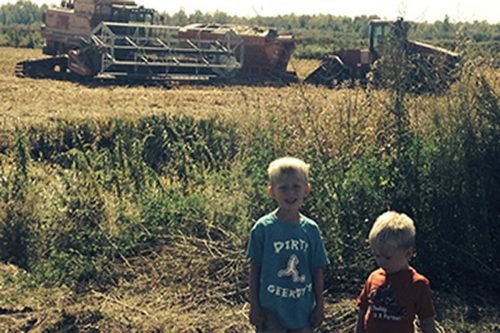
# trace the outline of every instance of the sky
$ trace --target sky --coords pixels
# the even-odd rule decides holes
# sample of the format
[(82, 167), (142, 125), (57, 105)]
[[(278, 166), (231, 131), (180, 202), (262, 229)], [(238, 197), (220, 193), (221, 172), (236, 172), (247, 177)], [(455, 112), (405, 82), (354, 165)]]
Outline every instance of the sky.
[[(298, 15), (305, 14), (331, 14), (337, 16), (344, 16), (377, 15), (385, 19), (394, 19), (399, 16), (403, 16), (407, 20), (419, 22), (433, 22), (437, 20), (443, 20), (447, 14), (451, 22), (466, 21), (481, 21), (485, 20), (491, 23), (500, 23), (500, 0), (291, 0), (287, 1), (279, 0), (163, 0), (135, 0), (138, 4), (149, 8), (153, 8), (160, 12), (175, 13), (182, 9), (188, 14), (194, 13), (197, 9), (204, 13), (211, 13), (219, 11), (232, 15), (245, 16), (274, 16), (294, 13)], [(61, 0), (30, 0), (38, 4), (60, 4)], [(0, 4), (16, 2), (14, 0), (0, 0)]]

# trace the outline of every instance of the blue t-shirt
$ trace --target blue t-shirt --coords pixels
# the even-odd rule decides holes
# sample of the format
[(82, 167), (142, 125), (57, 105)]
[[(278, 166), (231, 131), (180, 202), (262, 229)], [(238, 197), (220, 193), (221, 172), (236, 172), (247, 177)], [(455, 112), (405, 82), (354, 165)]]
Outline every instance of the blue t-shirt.
[(315, 298), (313, 284), (313, 273), (315, 269), (327, 266), (329, 262), (320, 234), (317, 224), (312, 220), (303, 216), (298, 224), (292, 224), (280, 220), (274, 212), (260, 218), (253, 227), (250, 234), (250, 238), (247, 250), (247, 256), (260, 268), (259, 291), (259, 301), (261, 306), (276, 313), (283, 326), (289, 329), (296, 329), (310, 326), (310, 316), (315, 305)]

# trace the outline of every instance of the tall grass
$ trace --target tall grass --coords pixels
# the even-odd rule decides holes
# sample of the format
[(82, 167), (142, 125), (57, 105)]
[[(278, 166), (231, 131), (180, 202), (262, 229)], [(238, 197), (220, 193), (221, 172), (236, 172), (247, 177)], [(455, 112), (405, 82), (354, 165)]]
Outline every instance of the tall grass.
[(49, 284), (65, 284), (77, 287), (113, 285), (121, 275), (108, 264), (119, 260), (124, 263), (167, 243), (170, 235), (185, 234), (211, 239), (229, 237), (222, 230), (229, 233), (243, 250), (249, 228), (258, 217), (273, 208), (273, 203), (266, 195), (266, 167), (273, 158), (289, 154), (301, 157), (312, 164), (313, 193), (305, 203), (305, 212), (320, 223), (333, 264), (327, 275), (327, 287), (332, 291), (357, 292), (360, 284), (374, 264), (366, 244), (367, 233), (375, 216), (388, 209), (404, 211), (416, 220), (418, 255), (414, 263), (440, 290), (476, 286), (498, 298), (500, 292), (493, 282), (500, 270), (495, 254), (499, 251), (499, 150), (500, 118), (495, 83), (476, 64), (463, 65), (461, 79), (443, 96), (431, 96), (366, 89), (339, 90), (338, 104), (328, 104), (327, 90), (297, 86), (294, 105), (279, 101), (260, 111), (260, 100), (245, 95), (247, 103), (257, 110), (239, 121), (226, 121), (220, 118), (197, 119), (164, 115), (127, 119), (63, 121), (52, 127), (39, 125), (18, 129), (1, 156), (0, 257), (32, 271), (36, 280)]

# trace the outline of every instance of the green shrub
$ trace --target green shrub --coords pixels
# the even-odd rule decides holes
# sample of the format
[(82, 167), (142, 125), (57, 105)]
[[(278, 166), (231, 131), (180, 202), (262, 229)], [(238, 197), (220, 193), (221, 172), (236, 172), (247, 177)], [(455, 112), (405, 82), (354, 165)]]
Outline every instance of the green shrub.
[[(293, 155), (303, 158), (312, 165), (313, 192), (306, 202), (303, 212), (318, 221), (334, 266), (328, 273), (327, 286), (342, 291), (356, 289), (374, 264), (365, 239), (373, 221), (384, 210), (393, 209), (406, 212), (416, 220), (418, 253), (414, 264), (440, 288), (465, 286), (468, 282), (460, 276), (471, 276), (485, 285), (500, 270), (493, 254), (498, 252), (498, 209), (499, 123), (498, 98), (476, 63), (463, 65), (461, 80), (452, 86), (447, 96), (416, 96), (406, 90), (377, 92), (370, 89), (342, 91), (344, 102), (332, 108), (319, 104), (322, 96), (311, 96), (299, 86), (302, 101), (287, 109), (281, 104), (249, 120), (246, 129), (219, 121), (164, 116), (146, 117), (136, 120), (60, 123), (52, 128), (32, 128), (20, 134), (2, 158), (1, 197), (2, 235), (18, 235), (2, 237), (2, 260), (12, 260), (12, 239), (20, 248), (16, 263), (28, 267), (41, 281), (79, 286), (113, 283), (120, 272), (114, 272), (112, 263), (154, 251), (172, 235), (183, 234), (212, 239), (231, 236), (237, 244), (243, 244), (255, 220), (276, 207), (267, 193), (267, 165), (278, 156)], [(38, 201), (35, 193), (44, 193)], [(429, 105), (420, 110), (422, 101)], [(38, 176), (30, 176), (34, 168)]]
[(15, 133), (15, 143), (12, 154), (13, 156), (11, 164), (7, 159), (2, 159), (0, 174), (1, 181), (0, 192), (1, 196), (0, 203), (0, 261), (9, 262), (17, 265), (25, 269), (29, 267), (32, 252), (33, 230), (38, 221), (35, 200), (31, 194), (32, 184), (29, 173), (29, 169), (30, 157), (25, 135), (21, 130), (17, 129)]

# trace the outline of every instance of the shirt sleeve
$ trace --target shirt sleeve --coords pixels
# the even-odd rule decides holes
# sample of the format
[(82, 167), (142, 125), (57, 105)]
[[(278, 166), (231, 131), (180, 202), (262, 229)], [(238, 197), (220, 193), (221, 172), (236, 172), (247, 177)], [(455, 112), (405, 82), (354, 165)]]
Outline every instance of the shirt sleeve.
[(318, 228), (316, 228), (315, 236), (314, 249), (312, 257), (312, 268), (314, 269), (319, 268), (323, 268), (330, 264), (330, 260), (329, 259), (323, 242)]
[(264, 237), (263, 226), (257, 223), (251, 230), (246, 254), (249, 260), (253, 262), (260, 267), (262, 263), (263, 251)]
[(367, 280), (364, 285), (364, 286), (357, 299), (357, 304), (358, 308), (366, 310), (368, 307), (368, 297), (370, 289), (370, 287), (369, 280)]
[(436, 314), (432, 299), (432, 295), (429, 282), (426, 278), (424, 281), (419, 281), (418, 286), (418, 290), (419, 294), (418, 301), (416, 305), (416, 312), (420, 320), (423, 320), (435, 316)]

